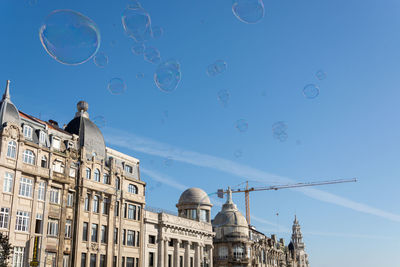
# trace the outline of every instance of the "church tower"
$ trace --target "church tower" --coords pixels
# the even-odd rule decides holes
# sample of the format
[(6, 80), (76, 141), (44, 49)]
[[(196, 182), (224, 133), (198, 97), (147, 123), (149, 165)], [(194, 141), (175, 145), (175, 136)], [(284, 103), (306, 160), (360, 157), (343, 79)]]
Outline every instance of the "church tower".
[(305, 244), (304, 244), (300, 225), (297, 219), (297, 218), (296, 214), (295, 217), (292, 228), (292, 236), (291, 245), (294, 249), (294, 251), (296, 262), (296, 267), (309, 267), (308, 255), (305, 251)]

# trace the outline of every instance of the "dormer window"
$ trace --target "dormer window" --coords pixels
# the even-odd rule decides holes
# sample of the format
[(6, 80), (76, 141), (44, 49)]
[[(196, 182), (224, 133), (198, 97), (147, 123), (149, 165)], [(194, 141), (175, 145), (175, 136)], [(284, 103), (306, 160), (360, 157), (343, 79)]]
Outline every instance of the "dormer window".
[(45, 144), (46, 142), (46, 133), (42, 131), (40, 131), (39, 134), (39, 140), (40, 144)]
[(60, 148), (60, 139), (55, 137), (53, 137), (52, 140), (52, 147), (55, 149), (59, 150)]
[(23, 127), (23, 131), (24, 137), (28, 139), (32, 139), (32, 127), (28, 126), (29, 125), (24, 125)]

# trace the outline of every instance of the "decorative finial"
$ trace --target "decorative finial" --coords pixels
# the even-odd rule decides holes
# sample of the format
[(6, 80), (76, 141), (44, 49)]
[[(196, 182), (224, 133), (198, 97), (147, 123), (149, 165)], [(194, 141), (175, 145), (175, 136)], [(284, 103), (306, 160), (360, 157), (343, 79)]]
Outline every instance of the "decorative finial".
[(298, 224), (297, 215), (295, 213), (295, 217), (294, 224)]
[(10, 99), (10, 95), (9, 90), (10, 80), (7, 80), (6, 84), (6, 88), (4, 93), (3, 96), (3, 100), (6, 99), (10, 100), (8, 99)]
[(82, 116), (83, 117), (87, 117), (88, 119), (89, 115), (87, 112), (87, 111), (89, 107), (89, 104), (85, 101), (79, 101), (77, 104), (77, 112), (75, 116), (76, 117)]
[(227, 194), (227, 202), (225, 203), (233, 203), (232, 198), (232, 191), (230, 187), (228, 187)]

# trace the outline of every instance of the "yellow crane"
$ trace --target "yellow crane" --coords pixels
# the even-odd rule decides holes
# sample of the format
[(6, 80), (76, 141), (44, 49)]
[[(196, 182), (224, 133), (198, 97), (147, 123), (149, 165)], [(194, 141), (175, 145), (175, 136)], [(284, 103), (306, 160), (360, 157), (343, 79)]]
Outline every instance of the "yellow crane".
[[(246, 218), (249, 225), (250, 223), (250, 202), (249, 193), (254, 191), (275, 190), (290, 188), (304, 187), (313, 186), (333, 184), (353, 182), (357, 182), (357, 181), (356, 177), (352, 179), (343, 179), (313, 182), (298, 183), (290, 184), (278, 185), (258, 187), (249, 187), (248, 181), (246, 181), (246, 186), (245, 188), (235, 189), (231, 189), (232, 194), (233, 193), (245, 193)], [(218, 198), (223, 198), (223, 194), (225, 194), (229, 191), (221, 189), (218, 189), (217, 194)]]

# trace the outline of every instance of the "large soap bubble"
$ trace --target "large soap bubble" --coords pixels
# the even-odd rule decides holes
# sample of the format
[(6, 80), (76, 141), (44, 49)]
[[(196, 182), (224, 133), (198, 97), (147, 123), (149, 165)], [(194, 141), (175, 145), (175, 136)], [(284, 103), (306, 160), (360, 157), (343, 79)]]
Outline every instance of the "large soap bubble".
[(173, 60), (169, 60), (159, 64), (159, 65), (154, 75), (154, 80), (157, 87), (162, 91), (166, 92), (170, 92), (174, 91), (177, 87), (181, 79), (181, 76), (180, 65), (177, 61)]
[(319, 94), (319, 87), (317, 85), (313, 84), (307, 84), (303, 89), (303, 94), (306, 98), (311, 99), (312, 99), (316, 98)]
[(152, 37), (151, 28), (151, 21), (150, 16), (143, 8), (139, 7), (129, 8), (128, 6), (123, 13), (122, 17), (122, 21), (123, 27), (127, 35), (134, 39), (135, 41), (140, 43), (150, 39)]
[(264, 16), (264, 5), (262, 0), (233, 0), (232, 10), (234, 15), (242, 22), (252, 24), (260, 22)]
[(100, 32), (96, 24), (92, 20), (78, 12), (70, 10), (55, 10), (49, 14), (40, 28), (39, 33), (40, 40), (47, 53), (56, 60), (63, 64), (72, 65), (82, 64), (92, 58), (96, 53), (100, 45)]

